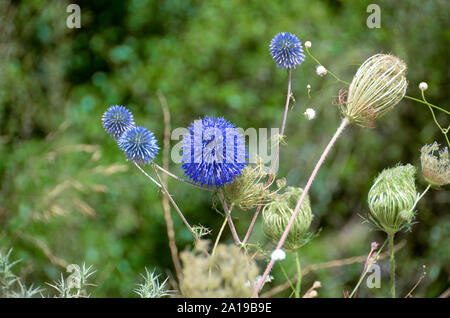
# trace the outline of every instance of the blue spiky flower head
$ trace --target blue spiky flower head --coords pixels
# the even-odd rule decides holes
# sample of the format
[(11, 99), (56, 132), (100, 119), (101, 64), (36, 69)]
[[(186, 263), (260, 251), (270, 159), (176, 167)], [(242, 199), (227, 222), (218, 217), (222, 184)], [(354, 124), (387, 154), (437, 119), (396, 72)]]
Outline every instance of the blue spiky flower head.
[(132, 114), (125, 106), (115, 105), (108, 108), (105, 112), (102, 117), (102, 123), (105, 130), (117, 141), (123, 133), (135, 125), (134, 119)]
[(235, 177), (239, 176), (247, 163), (248, 154), (245, 145), (245, 139), (242, 133), (231, 123), (221, 117), (207, 116), (195, 121), (188, 127), (188, 131), (184, 136), (182, 150), (182, 167), (189, 178), (194, 182), (207, 187), (215, 186), (220, 187), (228, 183), (232, 183)]
[(146, 164), (151, 162), (155, 158), (158, 153), (159, 149), (156, 138), (152, 132), (143, 127), (133, 127), (128, 130), (122, 134), (118, 141), (119, 148), (126, 154), (128, 160), (138, 163)]
[(270, 45), (270, 52), (274, 60), (278, 66), (287, 69), (291, 69), (296, 67), (296, 65), (300, 65), (304, 60), (305, 56), (303, 53), (302, 45), (299, 39), (293, 34), (284, 32), (280, 33), (273, 38)]

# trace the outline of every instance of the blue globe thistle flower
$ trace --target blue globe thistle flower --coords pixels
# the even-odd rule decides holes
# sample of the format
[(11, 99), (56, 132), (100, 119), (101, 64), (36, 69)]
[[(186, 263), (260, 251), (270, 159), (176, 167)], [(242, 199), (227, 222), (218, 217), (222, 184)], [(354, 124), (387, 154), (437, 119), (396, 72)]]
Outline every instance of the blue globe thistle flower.
[(115, 105), (108, 108), (105, 112), (102, 117), (102, 123), (105, 130), (117, 141), (123, 133), (135, 125), (134, 119), (132, 113), (124, 106)]
[(296, 67), (296, 65), (300, 65), (304, 60), (305, 56), (303, 53), (302, 45), (299, 39), (293, 34), (284, 32), (280, 33), (273, 38), (270, 45), (270, 51), (272, 56), (274, 60), (278, 66), (287, 69), (291, 69)]
[(152, 132), (143, 127), (133, 127), (128, 130), (122, 134), (118, 141), (118, 144), (121, 150), (125, 152), (127, 159), (137, 163), (141, 163), (144, 164), (149, 163), (155, 158), (159, 151), (159, 147), (157, 144), (157, 140)]
[(242, 133), (231, 123), (221, 117), (207, 116), (195, 121), (188, 127), (188, 132), (184, 135), (182, 147), (182, 167), (186, 175), (194, 182), (207, 187), (215, 186), (220, 187), (227, 183), (232, 183), (235, 177), (239, 176), (247, 163), (248, 154), (245, 145), (245, 139)]

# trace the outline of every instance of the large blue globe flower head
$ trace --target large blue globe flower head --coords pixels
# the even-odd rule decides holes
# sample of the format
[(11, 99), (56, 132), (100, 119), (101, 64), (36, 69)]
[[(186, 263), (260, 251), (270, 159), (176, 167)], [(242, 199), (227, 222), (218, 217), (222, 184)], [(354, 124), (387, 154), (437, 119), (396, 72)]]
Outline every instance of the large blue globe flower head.
[(239, 129), (222, 117), (206, 116), (195, 121), (188, 127), (188, 133), (184, 134), (182, 149), (182, 167), (189, 178), (194, 182), (203, 186), (209, 187), (213, 186), (217, 187), (221, 187), (227, 183), (231, 183), (235, 177), (239, 176), (247, 163), (248, 154), (245, 145), (245, 138)]
[(280, 33), (273, 38), (270, 45), (270, 52), (274, 60), (278, 66), (287, 69), (291, 69), (296, 67), (296, 65), (300, 65), (304, 60), (305, 56), (303, 53), (302, 45), (299, 39), (293, 34), (284, 32)]
[(125, 106), (115, 105), (108, 108), (105, 112), (102, 117), (102, 123), (105, 130), (117, 141), (123, 133), (135, 125), (134, 119), (132, 114)]
[(151, 162), (156, 156), (160, 148), (157, 144), (157, 140), (152, 132), (143, 127), (133, 127), (128, 130), (122, 134), (118, 141), (119, 148), (126, 154), (128, 160), (138, 163), (146, 164)]

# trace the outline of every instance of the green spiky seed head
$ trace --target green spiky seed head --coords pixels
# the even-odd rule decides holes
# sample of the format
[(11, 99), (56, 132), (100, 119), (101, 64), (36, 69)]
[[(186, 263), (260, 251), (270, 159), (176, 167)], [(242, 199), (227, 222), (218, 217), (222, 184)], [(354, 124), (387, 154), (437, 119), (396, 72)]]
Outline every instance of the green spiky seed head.
[(225, 196), (230, 203), (244, 210), (250, 210), (259, 205), (263, 205), (271, 197), (271, 193), (265, 180), (268, 174), (265, 170), (261, 160), (259, 158), (257, 164), (253, 166), (248, 165), (242, 172), (240, 176), (235, 179), (233, 183), (229, 184), (224, 187)]
[[(303, 188), (291, 187), (287, 187), (284, 193), (276, 195), (271, 202), (266, 205), (263, 210), (263, 229), (266, 234), (276, 242), (279, 241), (286, 227), (303, 192)], [(310, 226), (313, 218), (309, 197), (306, 196), (295, 219), (285, 242), (285, 247), (288, 249), (293, 250), (297, 249), (307, 243), (309, 237), (308, 232)]]
[(377, 227), (389, 234), (394, 234), (404, 228), (409, 228), (414, 218), (414, 208), (418, 195), (415, 184), (415, 178), (416, 168), (409, 164), (383, 170), (379, 175), (378, 175), (369, 191), (368, 198), (368, 202), (372, 220)]
[(374, 121), (379, 117), (387, 113), (404, 97), (407, 86), (406, 74), (407, 66), (401, 59), (392, 55), (384, 54), (376, 54), (365, 61), (358, 69), (351, 83), (349, 88), (347, 101), (340, 101), (340, 109), (343, 115), (349, 120), (361, 126), (366, 127), (373, 126)]

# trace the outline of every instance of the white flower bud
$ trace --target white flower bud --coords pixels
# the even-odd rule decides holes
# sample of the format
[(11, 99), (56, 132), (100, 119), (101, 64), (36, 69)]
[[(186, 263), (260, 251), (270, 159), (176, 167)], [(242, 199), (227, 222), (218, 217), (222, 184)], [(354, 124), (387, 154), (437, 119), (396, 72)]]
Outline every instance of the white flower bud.
[(428, 84), (425, 82), (421, 82), (419, 85), (419, 89), (423, 91), (427, 90), (428, 88)]
[(272, 252), (271, 257), (271, 259), (275, 261), (282, 260), (284, 260), (286, 256), (286, 253), (281, 249), (276, 249)]
[(309, 120), (311, 120), (315, 118), (316, 116), (316, 111), (314, 109), (310, 108), (308, 108), (304, 113), (305, 117)]
[(324, 66), (320, 65), (319, 64), (316, 68), (316, 71), (317, 75), (322, 76), (326, 75), (327, 74), (327, 70)]
[(305, 47), (309, 49), (310, 47), (311, 49), (312, 43), (310, 41), (306, 41), (305, 43)]

